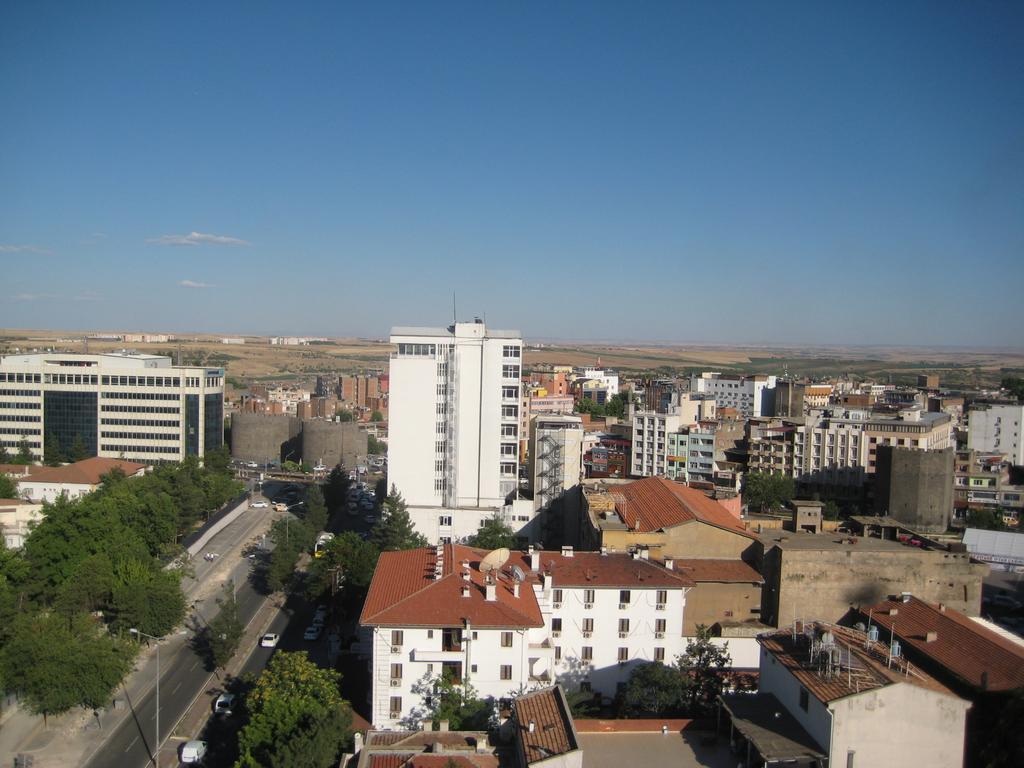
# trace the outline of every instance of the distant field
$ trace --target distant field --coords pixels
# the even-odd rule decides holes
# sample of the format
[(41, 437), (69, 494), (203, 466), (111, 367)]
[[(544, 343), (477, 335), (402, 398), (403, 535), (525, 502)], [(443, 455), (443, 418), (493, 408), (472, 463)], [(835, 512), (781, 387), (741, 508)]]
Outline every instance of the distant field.
[[(686, 346), (582, 344), (546, 345), (536, 348), (527, 340), (525, 369), (548, 365), (597, 365), (635, 374), (676, 375), (703, 370), (795, 375), (817, 377), (841, 375), (910, 383), (921, 373), (938, 373), (943, 383), (952, 386), (996, 384), (1004, 373), (1024, 372), (1024, 352), (1009, 350), (964, 350), (945, 348), (879, 347), (757, 347), (697, 345)], [(130, 347), (141, 352), (175, 356), (180, 348), (184, 363), (225, 367), (232, 382), (263, 381), (310, 381), (318, 374), (336, 374), (385, 369), (392, 349), (389, 344), (355, 339), (339, 339), (303, 347), (270, 346), (266, 338), (246, 337), (245, 345), (224, 345), (218, 336), (202, 335), (164, 344), (134, 344)], [(0, 352), (52, 348), (68, 351), (83, 351), (82, 331), (33, 331), (0, 329)], [(89, 340), (91, 352), (113, 351), (125, 347), (124, 343)]]

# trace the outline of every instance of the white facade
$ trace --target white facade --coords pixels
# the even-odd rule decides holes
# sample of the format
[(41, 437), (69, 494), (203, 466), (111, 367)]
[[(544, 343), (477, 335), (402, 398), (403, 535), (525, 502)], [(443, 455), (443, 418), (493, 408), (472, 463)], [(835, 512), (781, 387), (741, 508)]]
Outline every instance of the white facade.
[(669, 414), (650, 411), (641, 411), (634, 414), (631, 465), (630, 474), (635, 477), (666, 476), (668, 471), (667, 461), (668, 451), (667, 435), (678, 431), (683, 424), (682, 418), (676, 414)]
[(20, 499), (0, 500), (0, 536), (6, 549), (21, 549), (33, 526), (42, 520), (42, 503), (36, 503)]
[(981, 453), (999, 453), (1005, 455), (1010, 463), (1017, 465), (1024, 465), (1024, 439), (1022, 439), (1024, 420), (1024, 404), (992, 404), (973, 406), (968, 413), (968, 448)]
[(201, 456), (223, 444), (223, 416), (224, 368), (172, 366), (170, 357), (124, 353), (98, 354), (50, 353), (0, 357), (0, 442), (10, 452), (16, 451), (20, 440), (24, 437), (36, 459), (42, 459), (47, 436), (51, 432), (68, 458), (75, 439), (91, 455), (150, 463), (158, 461), (180, 461), (187, 455)]
[(390, 342), (398, 347), (390, 362), (388, 466), (389, 480), (403, 494), (415, 527), (432, 542), (460, 539), (475, 533), (481, 522), (494, 515), (518, 484), (520, 397), (522, 341), (519, 331), (488, 330), (482, 322), (457, 323), (448, 329), (394, 328)]
[(600, 368), (583, 368), (582, 372), (578, 372), (573, 376), (573, 380), (583, 379), (592, 380), (599, 382), (598, 388), (606, 390), (607, 394), (609, 398), (619, 393), (619, 378), (617, 373), (612, 373)]
[(771, 415), (774, 405), (773, 397), (776, 380), (774, 375), (739, 376), (735, 375), (726, 375), (716, 372), (704, 372), (699, 375), (693, 375), (690, 380), (690, 390), (694, 393), (704, 393), (714, 396), (718, 408), (735, 408), (743, 418)]
[(566, 491), (579, 484), (582, 474), (583, 439), (584, 433), (581, 417), (566, 415), (538, 416), (530, 421), (530, 476), (535, 508), (540, 509), (546, 508)]

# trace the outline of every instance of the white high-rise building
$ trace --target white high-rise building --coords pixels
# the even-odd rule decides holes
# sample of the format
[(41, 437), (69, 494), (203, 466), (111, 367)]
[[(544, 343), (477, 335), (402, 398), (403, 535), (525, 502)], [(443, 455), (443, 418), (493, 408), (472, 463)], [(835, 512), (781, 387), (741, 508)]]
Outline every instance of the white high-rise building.
[(390, 340), (397, 348), (390, 361), (388, 479), (405, 498), (414, 526), (433, 543), (457, 540), (475, 533), (481, 523), (496, 513), (518, 485), (519, 445), (519, 420), (522, 355), (522, 339), (519, 331), (489, 330), (481, 321), (457, 323), (447, 328), (393, 328)]
[(717, 408), (735, 408), (743, 418), (771, 415), (774, 411), (774, 393), (776, 385), (776, 375), (760, 375), (748, 376), (710, 372), (704, 372), (699, 375), (692, 375), (690, 381), (690, 391), (694, 393), (706, 393), (715, 397)]
[(981, 453), (1001, 453), (1014, 465), (1024, 464), (1024, 404), (976, 404), (968, 411), (968, 448)]

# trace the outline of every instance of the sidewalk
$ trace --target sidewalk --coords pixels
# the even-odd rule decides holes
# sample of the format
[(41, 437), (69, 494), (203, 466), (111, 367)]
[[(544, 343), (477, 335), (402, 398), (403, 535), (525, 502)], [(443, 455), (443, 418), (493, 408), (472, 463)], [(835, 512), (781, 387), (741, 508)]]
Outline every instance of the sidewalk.
[[(45, 728), (42, 717), (36, 717), (14, 705), (0, 716), (0, 760), (12, 762), (17, 755), (26, 754), (34, 759), (33, 768), (61, 768), (84, 765), (103, 744), (108, 735), (132, 715), (131, 702), (141, 701), (155, 685), (155, 652), (153, 646), (143, 650), (136, 659), (135, 667), (113, 694), (114, 703), (99, 713), (100, 724), (90, 711), (74, 710), (64, 715), (49, 718)], [(215, 598), (219, 595), (221, 586), (233, 575), (241, 574), (244, 579), (248, 572), (248, 560), (239, 556), (240, 551), (252, 538), (268, 531), (275, 515), (266, 513), (255, 522), (243, 528), (235, 541), (195, 579), (187, 578), (182, 583), (186, 600), (191, 606), (185, 624), (196, 613), (205, 619), (216, 611)], [(165, 637), (160, 645), (161, 653), (167, 658), (176, 653), (189, 639), (189, 632), (183, 628)], [(263, 605), (249, 625), (256, 624), (267, 605)]]

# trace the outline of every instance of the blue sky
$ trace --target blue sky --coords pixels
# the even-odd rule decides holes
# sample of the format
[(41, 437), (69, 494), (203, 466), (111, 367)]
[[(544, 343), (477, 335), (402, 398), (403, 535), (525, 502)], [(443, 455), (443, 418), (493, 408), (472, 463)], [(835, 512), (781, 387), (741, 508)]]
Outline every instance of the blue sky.
[(462, 317), (485, 313), (491, 326), (521, 328), (528, 337), (716, 342), (1021, 345), (1024, 230), (1024, 3), (719, 3), (85, 3), (7, 2), (0, 9), (0, 326), (380, 336), (398, 324), (441, 324), (451, 317), (454, 290)]

